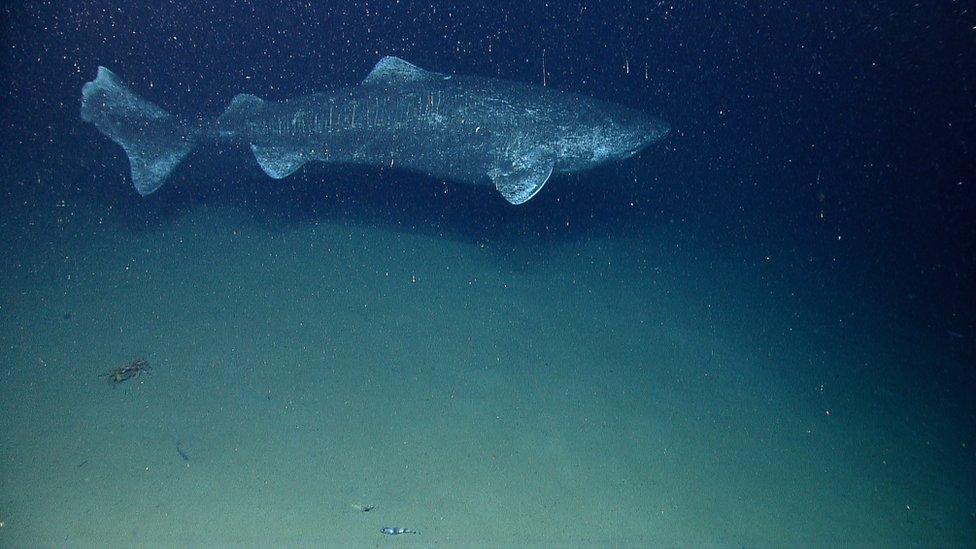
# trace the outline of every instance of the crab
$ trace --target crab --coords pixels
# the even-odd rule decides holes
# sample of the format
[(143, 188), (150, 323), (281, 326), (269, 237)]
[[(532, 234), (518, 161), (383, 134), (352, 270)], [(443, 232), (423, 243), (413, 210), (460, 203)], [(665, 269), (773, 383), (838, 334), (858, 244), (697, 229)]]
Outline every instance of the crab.
[(109, 382), (116, 384), (121, 383), (130, 379), (136, 379), (144, 372), (148, 372), (152, 371), (145, 359), (140, 358), (123, 365), (101, 375), (107, 378)]

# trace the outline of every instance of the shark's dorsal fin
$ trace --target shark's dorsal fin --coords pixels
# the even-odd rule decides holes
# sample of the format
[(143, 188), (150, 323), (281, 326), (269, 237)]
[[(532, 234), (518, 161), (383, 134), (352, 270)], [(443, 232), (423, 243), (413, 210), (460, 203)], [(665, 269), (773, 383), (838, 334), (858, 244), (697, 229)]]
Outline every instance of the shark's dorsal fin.
[(219, 123), (224, 124), (246, 124), (249, 118), (254, 116), (266, 107), (265, 101), (256, 96), (248, 94), (237, 94), (219, 118)]
[(538, 155), (531, 155), (507, 169), (493, 171), (490, 176), (497, 189), (508, 202), (514, 205), (524, 204), (538, 193), (552, 175), (554, 167), (552, 160), (543, 158)]
[(246, 115), (252, 115), (261, 110), (265, 105), (265, 101), (258, 97), (250, 94), (242, 93), (235, 96), (223, 114), (232, 116), (237, 114)]
[(379, 61), (363, 81), (363, 85), (374, 84), (394, 85), (401, 83), (447, 79), (451, 76), (425, 70), (394, 56), (386, 56)]

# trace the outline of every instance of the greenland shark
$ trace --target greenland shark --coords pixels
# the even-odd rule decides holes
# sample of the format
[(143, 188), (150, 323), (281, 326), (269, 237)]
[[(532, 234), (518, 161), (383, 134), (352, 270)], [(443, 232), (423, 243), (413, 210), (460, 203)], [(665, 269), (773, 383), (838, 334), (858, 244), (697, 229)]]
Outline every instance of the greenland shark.
[(248, 144), (262, 170), (273, 179), (285, 178), (310, 161), (406, 169), (464, 183), (493, 184), (508, 203), (521, 204), (535, 196), (553, 174), (579, 172), (610, 161), (627, 159), (668, 134), (669, 124), (637, 110), (567, 92), (505, 80), (430, 72), (396, 57), (383, 57), (360, 84), (274, 103), (249, 94), (238, 94), (219, 118), (182, 119), (133, 93), (111, 70), (99, 66), (96, 79), (83, 85), (80, 116), (122, 147), (128, 156), (132, 181), (137, 191), (144, 196), (156, 191), (185, 156), (200, 142), (242, 142)]

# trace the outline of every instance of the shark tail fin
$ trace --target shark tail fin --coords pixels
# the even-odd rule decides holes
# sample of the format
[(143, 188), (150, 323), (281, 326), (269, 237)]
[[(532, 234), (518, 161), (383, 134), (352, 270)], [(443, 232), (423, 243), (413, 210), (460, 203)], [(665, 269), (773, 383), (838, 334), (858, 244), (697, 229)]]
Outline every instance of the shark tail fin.
[(82, 90), (81, 117), (84, 121), (94, 124), (101, 132), (123, 147), (129, 159), (132, 181), (137, 191), (144, 196), (158, 189), (172, 171), (194, 147), (200, 136), (200, 131), (155, 105), (141, 98), (122, 83), (117, 76), (105, 67), (99, 67), (97, 77), (92, 81), (85, 84)]

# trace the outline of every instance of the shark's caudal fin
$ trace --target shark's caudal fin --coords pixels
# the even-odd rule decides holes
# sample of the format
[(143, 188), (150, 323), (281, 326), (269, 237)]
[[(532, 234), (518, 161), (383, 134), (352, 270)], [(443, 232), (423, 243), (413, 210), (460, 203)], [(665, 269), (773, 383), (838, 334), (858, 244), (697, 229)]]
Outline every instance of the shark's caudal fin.
[(129, 158), (132, 180), (137, 191), (142, 195), (148, 195), (160, 187), (170, 173), (194, 147), (199, 135), (199, 131), (153, 104), (143, 99), (130, 90), (108, 69), (99, 67), (96, 79), (85, 84), (82, 91), (81, 117), (84, 121), (92, 123), (104, 134), (123, 147)]

